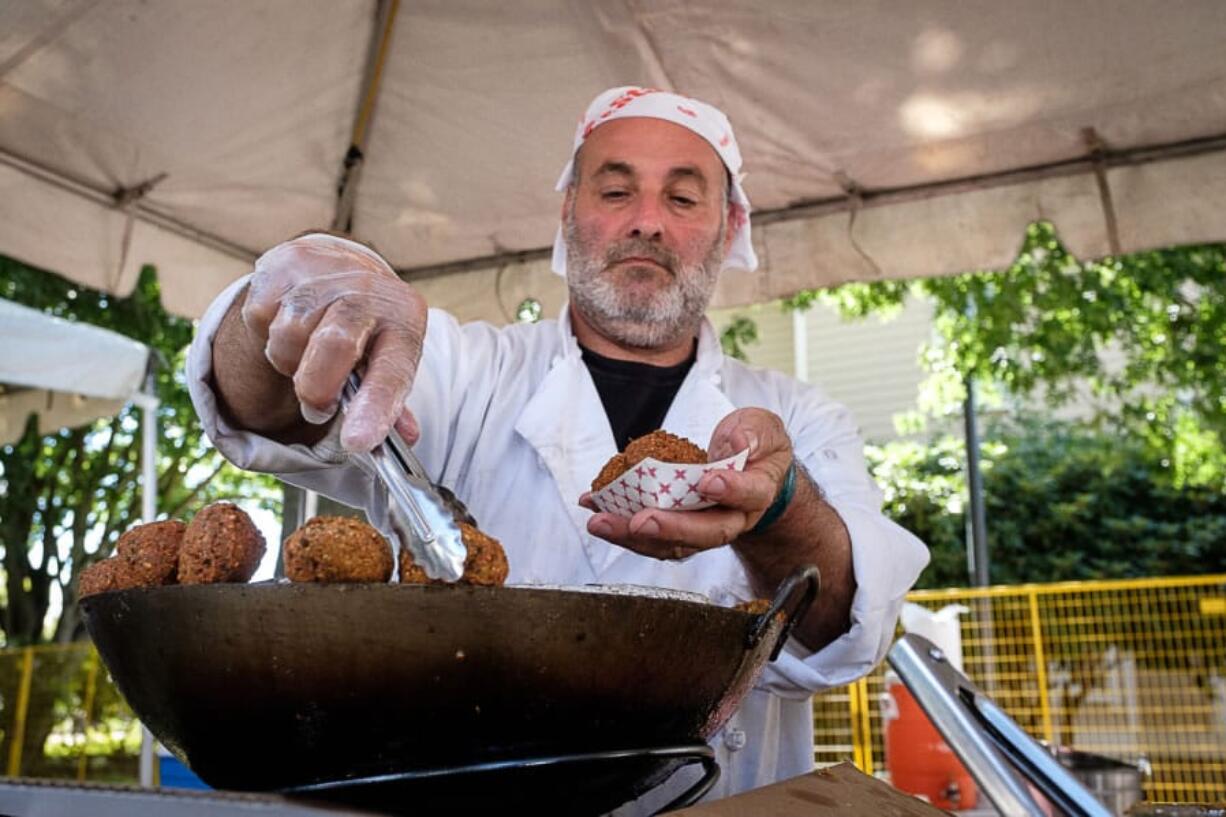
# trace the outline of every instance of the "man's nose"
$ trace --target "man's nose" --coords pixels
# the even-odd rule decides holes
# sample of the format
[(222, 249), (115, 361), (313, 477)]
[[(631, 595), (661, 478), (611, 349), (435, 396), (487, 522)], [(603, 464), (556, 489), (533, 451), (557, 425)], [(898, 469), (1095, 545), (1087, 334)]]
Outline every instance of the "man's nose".
[(643, 197), (638, 200), (629, 225), (629, 237), (638, 238), (655, 241), (662, 238), (664, 226), (663, 214), (660, 205), (647, 197)]

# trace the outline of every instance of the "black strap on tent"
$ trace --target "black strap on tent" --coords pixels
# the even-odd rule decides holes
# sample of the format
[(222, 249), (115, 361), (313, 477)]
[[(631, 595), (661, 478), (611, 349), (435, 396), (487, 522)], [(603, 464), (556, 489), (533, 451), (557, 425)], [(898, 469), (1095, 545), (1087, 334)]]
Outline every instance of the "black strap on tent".
[(1089, 151), (1100, 196), (1100, 200), (1105, 219), (1110, 252), (1117, 258), (1121, 253), (1121, 244), (1119, 239), (1118, 226), (1113, 199), (1107, 176), (1107, 146), (1093, 127), (1087, 127), (1082, 130), (1082, 137)]

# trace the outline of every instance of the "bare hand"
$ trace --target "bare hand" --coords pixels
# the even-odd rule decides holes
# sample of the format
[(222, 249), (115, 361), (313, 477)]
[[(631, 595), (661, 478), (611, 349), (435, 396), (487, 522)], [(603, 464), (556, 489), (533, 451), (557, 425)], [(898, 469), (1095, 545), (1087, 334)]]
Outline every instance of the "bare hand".
[[(715, 471), (705, 474), (698, 484), (698, 492), (718, 505), (699, 511), (672, 511), (650, 508), (641, 510), (629, 519), (597, 511), (588, 521), (588, 532), (644, 555), (660, 559), (681, 559), (700, 551), (731, 543), (754, 526), (776, 497), (793, 457), (792, 445), (780, 417), (764, 409), (746, 408), (734, 411), (721, 421), (712, 436), (708, 450), (710, 460), (722, 459), (748, 448), (749, 457), (744, 471)], [(586, 492), (579, 500), (583, 507), (598, 510)]]
[(420, 434), (414, 419), (403, 406), (417, 369), (427, 320), (426, 304), (416, 291), (401, 280), (378, 255), (348, 241), (324, 234), (312, 234), (277, 245), (258, 259), (240, 316), (251, 338), (263, 344), (265, 355), (275, 370), (290, 377), (305, 420), (319, 424), (329, 421), (336, 413), (343, 383), (360, 362), (366, 361), (362, 387), (347, 410), (341, 430), (341, 443), (349, 451), (369, 451), (385, 438), (394, 424), (411, 445)]

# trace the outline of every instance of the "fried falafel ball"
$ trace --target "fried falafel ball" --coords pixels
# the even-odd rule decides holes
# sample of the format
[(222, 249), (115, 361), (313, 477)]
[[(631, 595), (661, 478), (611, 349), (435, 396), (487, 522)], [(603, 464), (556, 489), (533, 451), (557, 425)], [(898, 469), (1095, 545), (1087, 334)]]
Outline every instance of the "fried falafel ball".
[(82, 570), (78, 580), (78, 598), (82, 598), (99, 593), (115, 590), (125, 589), (135, 586), (133, 578), (128, 572), (128, 567), (124, 560), (117, 558), (108, 558), (95, 563)]
[[(467, 549), (463, 574), (457, 583), (470, 585), (499, 586), (504, 584), (509, 572), (509, 565), (504, 551), (499, 541), (466, 523), (458, 522), (463, 542)], [(412, 556), (406, 548), (401, 548), (399, 557), (400, 573), (400, 582), (404, 584), (448, 584), (444, 580), (430, 579), (422, 568), (414, 563)]]
[(386, 583), (392, 577), (393, 559), (389, 543), (376, 529), (364, 522), (354, 518), (333, 516), (318, 516), (309, 520), (286, 540), (284, 547), (285, 574), (291, 581), (331, 583), (358, 582)]
[(178, 579), (181, 584), (196, 584), (233, 582), (240, 583), (248, 581), (257, 568), (265, 552), (265, 540), (248, 515), (238, 507), (228, 502), (217, 502), (206, 507), (197, 513), (185, 530), (179, 561)]
[(657, 430), (629, 442), (623, 452), (614, 455), (605, 465), (592, 483), (591, 489), (593, 493), (598, 491), (610, 484), (619, 476), (643, 460), (650, 457), (662, 462), (682, 464), (704, 464), (708, 462), (707, 452), (687, 439), (662, 430)]
[(628, 469), (644, 459), (651, 458), (667, 463), (688, 464), (704, 464), (708, 462), (708, 456), (706, 451), (687, 439), (662, 430), (657, 430), (629, 442), (624, 452)]
[(753, 600), (741, 602), (735, 605), (733, 609), (754, 615), (761, 615), (768, 611), (772, 602), (767, 599), (755, 599)]
[(591, 485), (591, 491), (594, 493), (602, 489), (613, 482), (614, 480), (628, 469), (624, 453), (617, 453), (606, 463), (598, 475), (593, 481)]
[(176, 583), (181, 546), (187, 526), (181, 520), (171, 519), (132, 527), (119, 538), (116, 548), (117, 558), (127, 563), (127, 571), (139, 586), (157, 586)]
[(133, 526), (119, 538), (114, 556), (91, 565), (81, 572), (77, 592), (81, 598), (101, 592), (139, 587), (153, 587), (176, 583), (179, 557), (186, 526), (182, 521), (173, 519)]
[[(755, 616), (761, 616), (770, 610), (772, 602), (767, 599), (755, 599), (735, 604), (733, 609)], [(780, 609), (775, 612), (773, 618), (781, 623), (785, 622), (788, 616), (787, 611)]]

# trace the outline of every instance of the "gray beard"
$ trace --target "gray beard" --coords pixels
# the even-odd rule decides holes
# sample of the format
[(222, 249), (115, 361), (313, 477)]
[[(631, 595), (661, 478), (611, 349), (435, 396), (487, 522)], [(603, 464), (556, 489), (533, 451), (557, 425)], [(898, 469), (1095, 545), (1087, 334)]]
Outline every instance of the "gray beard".
[[(567, 278), (571, 303), (599, 334), (623, 346), (642, 349), (663, 348), (695, 335), (712, 296), (723, 260), (723, 248), (727, 226), (722, 217), (719, 234), (698, 264), (681, 266), (676, 254), (646, 239), (631, 238), (616, 242), (602, 255), (592, 247), (593, 241), (581, 232), (576, 224), (573, 203), (566, 213), (564, 232), (567, 248)], [(642, 257), (656, 261), (672, 273), (671, 284), (646, 298), (621, 291), (611, 277), (601, 273), (613, 264), (630, 257)]]

